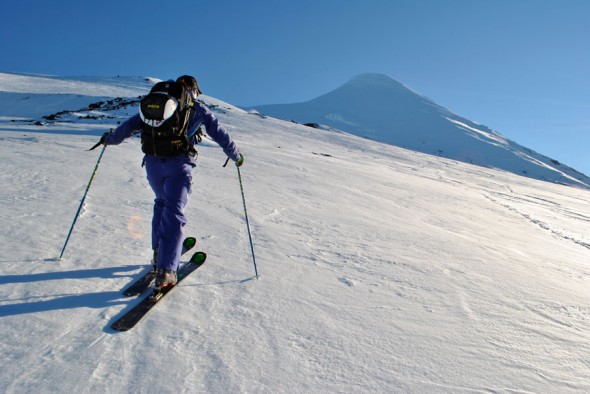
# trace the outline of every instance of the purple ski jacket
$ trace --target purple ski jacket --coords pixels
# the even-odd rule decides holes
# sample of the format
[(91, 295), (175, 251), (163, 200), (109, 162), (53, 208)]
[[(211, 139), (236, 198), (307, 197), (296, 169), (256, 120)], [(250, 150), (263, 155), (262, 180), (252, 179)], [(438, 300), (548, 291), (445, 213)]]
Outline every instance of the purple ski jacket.
[[(203, 125), (207, 134), (222, 148), (226, 155), (234, 161), (238, 161), (240, 153), (235, 144), (223, 127), (219, 125), (217, 118), (213, 115), (209, 109), (199, 102), (195, 101), (191, 111), (188, 123), (187, 133), (192, 146), (196, 145), (196, 133), (199, 127)], [(141, 129), (142, 121), (138, 113), (127, 120), (115, 129), (113, 133), (109, 134), (106, 139), (107, 145), (116, 145), (121, 143), (124, 139), (128, 138)]]

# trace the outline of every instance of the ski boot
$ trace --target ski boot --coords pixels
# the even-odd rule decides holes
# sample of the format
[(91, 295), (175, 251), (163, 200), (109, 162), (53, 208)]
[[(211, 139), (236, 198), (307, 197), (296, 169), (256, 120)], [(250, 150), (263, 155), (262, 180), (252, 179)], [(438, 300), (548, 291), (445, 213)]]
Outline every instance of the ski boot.
[(155, 289), (160, 290), (166, 287), (172, 286), (176, 285), (177, 281), (177, 276), (176, 271), (165, 269), (159, 269), (155, 281)]

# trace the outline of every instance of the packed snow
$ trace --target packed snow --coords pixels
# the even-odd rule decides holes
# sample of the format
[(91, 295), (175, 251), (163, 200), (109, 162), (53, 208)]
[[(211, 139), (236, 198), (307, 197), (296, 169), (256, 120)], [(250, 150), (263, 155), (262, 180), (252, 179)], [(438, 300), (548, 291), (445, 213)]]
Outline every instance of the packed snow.
[[(200, 145), (185, 233), (197, 237), (199, 249), (209, 254), (206, 264), (180, 284), (133, 329), (120, 334), (109, 326), (140, 300), (122, 296), (122, 291), (148, 267), (151, 256), (149, 237), (153, 196), (145, 178), (139, 141), (134, 138), (118, 146), (107, 147), (62, 260), (57, 259), (101, 150), (87, 151), (103, 133), (138, 109), (124, 106), (93, 119), (79, 105), (55, 109), (73, 111), (37, 126), (39, 109), (23, 107), (11, 114), (13, 93), (1, 82), (0, 92), (0, 248), (0, 359), (0, 393), (325, 393), (590, 392), (590, 191), (554, 184), (370, 141), (332, 129), (314, 128), (250, 113), (208, 96), (203, 98), (234, 139), (247, 160), (241, 170), (260, 279), (255, 279), (237, 174), (234, 166), (223, 167), (224, 153), (210, 140)], [(49, 109), (60, 96), (53, 85), (37, 81), (36, 92), (24, 92)], [(80, 81), (79, 90), (101, 98), (110, 82), (88, 79)], [(146, 87), (138, 86), (131, 97), (145, 93)], [(87, 84), (105, 85), (94, 94)]]

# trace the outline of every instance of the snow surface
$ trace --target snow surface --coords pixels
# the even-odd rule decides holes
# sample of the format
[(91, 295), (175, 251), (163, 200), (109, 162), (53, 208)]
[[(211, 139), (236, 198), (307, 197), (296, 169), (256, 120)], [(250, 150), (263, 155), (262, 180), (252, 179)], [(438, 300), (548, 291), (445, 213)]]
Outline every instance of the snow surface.
[[(148, 238), (153, 197), (142, 168), (139, 142), (134, 139), (106, 150), (62, 261), (57, 259), (100, 151), (87, 151), (105, 130), (116, 125), (132, 109), (126, 108), (111, 113), (117, 118), (82, 119), (73, 114), (41, 126), (9, 119), (6, 94), (0, 94), (0, 248), (0, 393), (325, 393), (590, 392), (590, 191), (548, 183), (377, 143), (337, 131), (316, 129), (247, 112), (205, 96), (246, 157), (242, 172), (260, 279), (255, 280), (237, 177), (234, 167), (222, 168), (225, 156), (214, 143), (200, 146), (185, 234), (197, 236), (200, 249), (208, 252), (208, 261), (132, 330), (121, 334), (108, 327), (139, 300), (122, 296), (122, 290), (145, 270), (151, 256)], [(35, 94), (52, 101), (52, 85)]]

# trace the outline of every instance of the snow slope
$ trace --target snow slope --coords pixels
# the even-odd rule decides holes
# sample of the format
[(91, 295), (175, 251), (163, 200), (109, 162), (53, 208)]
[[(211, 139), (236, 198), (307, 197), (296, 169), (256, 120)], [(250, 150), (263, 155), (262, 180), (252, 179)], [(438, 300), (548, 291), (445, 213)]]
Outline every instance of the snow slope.
[(261, 113), (286, 120), (293, 120), (304, 123), (315, 123), (325, 125), (371, 139), (422, 152), (482, 166), (501, 169), (532, 178), (590, 188), (590, 178), (574, 169), (522, 146), (506, 138), (497, 132), (453, 113), (389, 77), (381, 74), (363, 74), (353, 78), (347, 83), (331, 92), (306, 102), (293, 104), (260, 105), (254, 108)]
[(0, 116), (18, 117), (35, 119), (67, 109), (72, 110), (84, 107), (91, 103), (97, 102), (105, 98), (122, 97), (127, 98), (145, 94), (156, 80), (152, 78), (127, 78), (65, 77), (22, 75), (0, 73)]
[[(526, 392), (555, 393), (590, 392), (590, 191), (553, 184), (373, 142), (344, 133), (313, 128), (248, 113), (212, 98), (204, 97), (247, 157), (242, 172), (260, 279), (254, 279), (236, 170), (221, 167), (225, 159), (221, 150), (209, 142), (200, 147), (185, 233), (195, 235), (210, 259), (181, 285), (134, 329), (123, 334), (108, 327), (138, 300), (123, 297), (121, 291), (146, 268), (151, 255), (148, 240), (152, 195), (145, 179), (138, 140), (107, 148), (63, 259), (56, 260), (99, 153), (86, 151), (108, 127), (116, 125), (131, 108), (122, 108), (111, 113), (112, 118), (84, 119), (71, 112), (43, 126), (0, 118), (0, 248), (0, 392), (9, 393), (232, 393), (243, 392), (270, 393)], [(51, 98), (51, 87), (39, 93)]]

